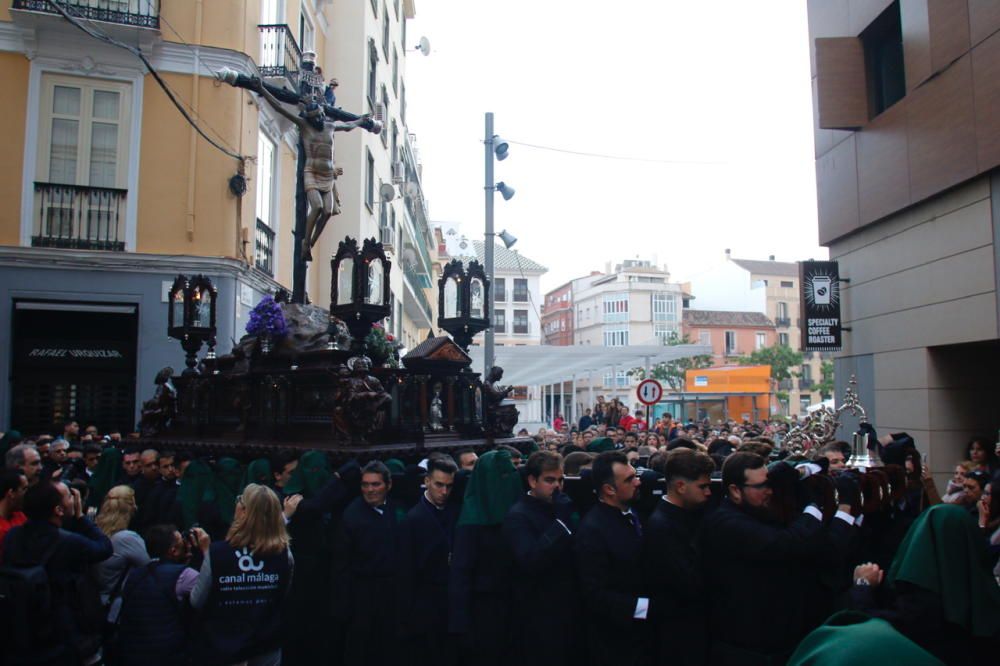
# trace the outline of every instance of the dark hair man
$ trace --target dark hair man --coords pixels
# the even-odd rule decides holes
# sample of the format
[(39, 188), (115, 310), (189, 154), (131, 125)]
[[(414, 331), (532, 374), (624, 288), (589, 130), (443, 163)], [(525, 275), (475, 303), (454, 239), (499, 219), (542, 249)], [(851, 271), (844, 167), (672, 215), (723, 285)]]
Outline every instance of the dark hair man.
[(431, 457), (428, 461), (424, 478), (425, 492), (407, 514), (406, 519), (400, 526), (401, 600), (400, 626), (410, 660), (417, 664), (448, 663), (454, 658), (454, 651), (448, 636), (448, 588), (450, 564), (455, 525), (458, 519), (459, 505), (449, 501), (453, 489), (458, 468), (450, 458)]
[(846, 469), (847, 459), (838, 442), (831, 442), (821, 447), (817, 452), (817, 456), (826, 458), (829, 463), (829, 470), (834, 471), (838, 471)]
[(155, 449), (147, 449), (141, 452), (139, 459), (140, 473), (131, 484), (135, 492), (135, 499), (137, 510), (129, 528), (142, 534), (150, 526), (160, 521), (159, 514), (161, 509), (160, 504), (164, 487), (161, 481), (158, 462), (159, 454)]
[[(710, 663), (722, 665), (756, 663), (783, 663), (808, 629), (806, 592), (816, 586), (812, 578), (821, 567), (818, 561), (826, 552), (843, 552), (851, 538), (854, 523), (849, 504), (843, 504), (829, 527), (824, 527), (820, 510), (811, 502), (788, 527), (772, 523), (767, 510), (772, 496), (765, 459), (754, 453), (738, 451), (725, 460), (722, 473), (725, 496), (718, 509), (706, 516), (702, 531), (704, 570), (713, 572), (707, 579), (708, 597), (713, 600), (708, 621), (713, 630)], [(786, 463), (776, 463), (774, 474), (790, 472)]]
[(74, 420), (69, 420), (64, 423), (62, 437), (70, 441), (76, 441), (79, 439), (80, 429), (79, 423)]
[[(24, 512), (28, 519), (26, 523), (9, 531), (4, 543), (3, 564), (24, 566), (44, 564), (52, 597), (52, 616), (62, 623), (51, 640), (42, 645), (33, 645), (31, 655), (15, 655), (11, 646), (5, 645), (4, 650), (13, 660), (30, 657), (27, 662), (48, 656), (56, 663), (75, 663), (81, 655), (84, 663), (92, 663), (99, 650), (100, 624), (77, 613), (79, 598), (71, 599), (78, 587), (75, 582), (86, 576), (93, 565), (110, 557), (113, 551), (110, 539), (83, 515), (83, 504), (78, 491), (69, 489), (64, 483), (43, 480), (30, 487), (24, 495)], [(80, 646), (93, 645), (84, 656), (79, 654)], [(99, 603), (96, 588), (92, 602)], [(47, 649), (54, 653), (49, 656), (41, 654)]]
[[(159, 524), (151, 527), (145, 532), (145, 543), (151, 561), (142, 568), (130, 572), (123, 587), (118, 647), (118, 652), (123, 666), (185, 663), (187, 639), (181, 602), (190, 596), (198, 577), (198, 572), (187, 566), (191, 558), (190, 547), (174, 525)], [(192, 535), (196, 544), (210, 539), (201, 528), (193, 528)]]
[(640, 480), (624, 454), (617, 451), (608, 451), (597, 456), (591, 468), (591, 475), (599, 500), (585, 515), (575, 536), (575, 549), (579, 572), (589, 652), (593, 664), (614, 666), (636, 664), (644, 653), (640, 621), (645, 621), (650, 605), (640, 577), (641, 563), (642, 528), (630, 505), (636, 497)]
[(654, 632), (657, 637), (658, 664), (699, 665), (706, 663), (708, 641), (707, 600), (696, 542), (702, 517), (702, 510), (711, 495), (711, 475), (716, 466), (708, 454), (681, 448), (667, 454), (663, 470), (668, 491), (657, 504), (648, 521), (643, 552), (644, 568), (655, 612), (651, 619), (655, 624)]
[(530, 491), (512, 506), (503, 523), (503, 533), (514, 559), (513, 607), (522, 619), (520, 647), (523, 651), (517, 663), (553, 666), (571, 663), (568, 647), (576, 644), (575, 632), (578, 604), (574, 571), (566, 563), (572, 552), (571, 516), (574, 507), (561, 491), (563, 482), (562, 456), (552, 451), (538, 451), (531, 454), (524, 468)]
[(395, 627), (397, 622), (396, 595), (400, 569), (398, 541), (400, 534), (400, 523), (406, 512), (394, 501), (387, 498), (392, 486), (390, 470), (381, 461), (371, 461), (364, 466), (361, 475), (361, 497), (356, 498), (345, 510), (335, 542), (333, 571), (334, 589), (338, 590), (334, 617), (347, 625), (343, 664), (377, 663), (395, 663), (397, 656), (395, 632), (387, 629)]
[(40, 456), (35, 446), (30, 444), (18, 444), (7, 451), (5, 458), (5, 467), (19, 470), (24, 474), (28, 481), (29, 485), (35, 485), (41, 477), (42, 461)]
[(141, 468), (140, 465), (140, 452), (133, 449), (129, 449), (124, 452), (122, 459), (122, 467), (125, 473), (123, 482), (129, 485), (133, 485), (140, 477)]
[(637, 433), (633, 432), (629, 432), (624, 435), (624, 440), (623, 442), (625, 449), (629, 449), (636, 448), (638, 444), (638, 438)]
[(299, 463), (297, 455), (291, 451), (282, 451), (275, 455), (271, 460), (271, 466), (273, 477), (272, 489), (278, 494), (279, 498), (283, 500), (285, 496), (284, 487), (288, 482)]
[(458, 451), (456, 458), (459, 469), (470, 471), (475, 467), (478, 457), (476, 453), (471, 448)]
[(584, 415), (580, 418), (578, 426), (580, 431), (584, 431), (594, 425), (594, 421), (591, 415), (591, 408), (586, 408)]
[(0, 561), (2, 561), (3, 549), (3, 542), (6, 535), (11, 529), (25, 523), (27, 518), (21, 510), (23, 505), (23, 499), (28, 487), (27, 477), (18, 469), (0, 469)]

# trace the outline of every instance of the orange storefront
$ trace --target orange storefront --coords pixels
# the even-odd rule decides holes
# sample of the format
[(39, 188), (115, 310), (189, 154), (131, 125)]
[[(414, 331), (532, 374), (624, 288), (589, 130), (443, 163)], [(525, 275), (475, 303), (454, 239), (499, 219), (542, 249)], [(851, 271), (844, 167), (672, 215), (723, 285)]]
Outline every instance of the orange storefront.
[(754, 366), (730, 366), (708, 369), (688, 370), (685, 377), (686, 383), (685, 392), (679, 396), (675, 394), (672, 398), (680, 398), (687, 419), (709, 419), (714, 422), (727, 419), (746, 420), (756, 420), (768, 418), (771, 412), (772, 390), (771, 369), (769, 365)]

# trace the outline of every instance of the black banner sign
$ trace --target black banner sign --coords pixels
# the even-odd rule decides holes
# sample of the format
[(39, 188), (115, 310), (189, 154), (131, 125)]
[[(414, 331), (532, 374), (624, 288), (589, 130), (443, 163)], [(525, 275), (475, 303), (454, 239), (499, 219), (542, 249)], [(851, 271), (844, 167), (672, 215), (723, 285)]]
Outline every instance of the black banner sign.
[(842, 327), (841, 322), (839, 265), (835, 261), (805, 261), (800, 263), (800, 280), (802, 323), (802, 350), (807, 352), (816, 351), (821, 352), (840, 351), (842, 346)]

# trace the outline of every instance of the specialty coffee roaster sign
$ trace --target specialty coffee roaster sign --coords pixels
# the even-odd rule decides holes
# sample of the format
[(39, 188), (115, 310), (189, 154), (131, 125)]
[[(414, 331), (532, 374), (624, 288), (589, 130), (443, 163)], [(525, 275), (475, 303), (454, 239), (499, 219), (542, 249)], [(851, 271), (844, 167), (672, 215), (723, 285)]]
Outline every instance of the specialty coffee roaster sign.
[(842, 329), (841, 320), (839, 267), (837, 262), (827, 261), (803, 261), (800, 265), (801, 311), (803, 315), (802, 328), (802, 351), (840, 351), (842, 346)]

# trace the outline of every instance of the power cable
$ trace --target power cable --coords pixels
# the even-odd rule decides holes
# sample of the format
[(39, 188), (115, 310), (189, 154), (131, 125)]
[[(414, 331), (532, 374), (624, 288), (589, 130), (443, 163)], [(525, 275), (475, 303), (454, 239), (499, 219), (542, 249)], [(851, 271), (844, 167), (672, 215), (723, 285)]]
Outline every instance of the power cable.
[(722, 165), (727, 163), (716, 161), (671, 160), (604, 154), (567, 149), (529, 143), (506, 139), (508, 143), (525, 147), (572, 155), (613, 160), (637, 162), (665, 164), (688, 165)]
[(167, 96), (189, 124), (211, 145), (227, 155), (240, 162), (245, 162), (248, 158), (222, 145), (206, 134), (177, 99), (173, 92), (141, 51), (134, 47), (86, 26), (79, 22), (77, 15), (71, 15), (59, 0), (49, 0), (49, 4), (69, 22), (88, 35), (98, 40), (126, 50), (139, 58)]

